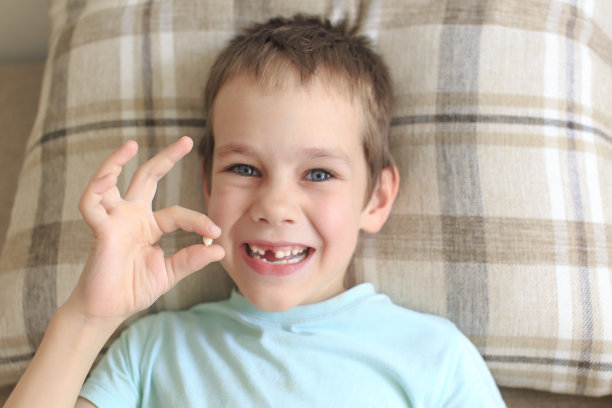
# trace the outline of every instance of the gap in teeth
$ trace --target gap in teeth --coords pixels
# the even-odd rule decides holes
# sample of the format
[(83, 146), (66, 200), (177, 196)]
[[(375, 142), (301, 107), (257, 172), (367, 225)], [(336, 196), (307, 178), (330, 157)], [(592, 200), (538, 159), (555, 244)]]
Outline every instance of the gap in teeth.
[[(250, 249), (252, 256), (257, 259), (262, 260), (269, 263), (276, 264), (289, 264), (296, 263), (304, 259), (308, 248), (307, 247), (301, 248), (295, 248), (284, 250), (279, 250), (274, 252), (275, 257), (279, 261), (269, 261), (263, 258), (266, 252), (267, 251), (254, 245), (247, 245)], [(293, 256), (292, 259), (288, 257)], [(289, 259), (282, 259), (287, 258)]]

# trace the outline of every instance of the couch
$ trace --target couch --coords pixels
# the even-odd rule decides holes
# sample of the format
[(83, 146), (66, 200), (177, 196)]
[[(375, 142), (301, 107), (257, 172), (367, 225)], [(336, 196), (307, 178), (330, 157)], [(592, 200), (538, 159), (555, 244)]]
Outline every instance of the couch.
[[(91, 10), (76, 10), (78, 7), (69, 1), (51, 1), (51, 13), (56, 27), (50, 42), (52, 46), (50, 54), (56, 58), (47, 63), (47, 71), (43, 64), (0, 65), (0, 121), (3, 129), (1, 159), (4, 170), (0, 185), (2, 193), (0, 220), (0, 244), (3, 248), (2, 259), (9, 263), (12, 269), (4, 265), (0, 276), (4, 285), (3, 302), (13, 294), (20, 291), (11, 289), (10, 293), (7, 284), (12, 284), (20, 279), (20, 269), (35, 270), (41, 269), (41, 274), (52, 264), (58, 269), (53, 272), (57, 276), (55, 292), (51, 298), (57, 303), (68, 294), (82, 264), (82, 257), (77, 254), (85, 251), (88, 243), (74, 205), (66, 203), (59, 212), (60, 220), (54, 219), (54, 214), (47, 224), (32, 220), (31, 213), (41, 214), (41, 211), (29, 207), (33, 206), (28, 198), (40, 199), (40, 196), (28, 196), (25, 191), (34, 184), (38, 190), (43, 181), (58, 175), (52, 171), (59, 171), (52, 166), (47, 168), (51, 172), (47, 173), (40, 168), (41, 161), (44, 164), (44, 156), (37, 151), (43, 143), (50, 146), (62, 137), (61, 133), (62, 128), (56, 125), (59, 123), (57, 118), (62, 115), (62, 120), (67, 121), (63, 129), (71, 129), (78, 133), (75, 129), (83, 129), (88, 123), (101, 123), (106, 120), (115, 118), (114, 115), (119, 109), (122, 116), (127, 112), (139, 114), (140, 105), (143, 102), (137, 98), (133, 106), (127, 107), (110, 106), (101, 100), (87, 99), (88, 92), (78, 92), (79, 87), (89, 87), (91, 94), (104, 95), (110, 93), (109, 99), (112, 99), (112, 91), (104, 88), (110, 86), (103, 81), (95, 81), (96, 78), (116, 77), (113, 71), (104, 71), (112, 68), (102, 66), (101, 60), (92, 60), (93, 54), (104, 55), (104, 52), (114, 55), (111, 41), (101, 41), (99, 49), (91, 50), (92, 55), (86, 54), (88, 45), (97, 44), (91, 36), (105, 32), (99, 27), (97, 32), (95, 23), (99, 23), (104, 13), (112, 14), (112, 8), (107, 9), (101, 6), (96, 11), (95, 6)], [(576, 406), (605, 407), (612, 405), (612, 392), (605, 392), (611, 388), (605, 373), (610, 371), (609, 363), (604, 360), (592, 364), (600, 368), (603, 374), (595, 379), (586, 378), (585, 384), (574, 386), (574, 375), (568, 376), (572, 381), (555, 380), (554, 373), (549, 375), (546, 381), (538, 382), (540, 377), (534, 376), (532, 381), (529, 376), (547, 364), (538, 365), (538, 355), (532, 355), (525, 365), (506, 367), (504, 363), (516, 361), (516, 354), (511, 354), (521, 347), (519, 341), (506, 348), (511, 351), (502, 350), (502, 345), (507, 343), (495, 343), (495, 340), (504, 336), (504, 341), (515, 337), (509, 327), (518, 332), (534, 324), (527, 320), (530, 316), (520, 316), (514, 321), (508, 320), (498, 333), (479, 333), (480, 327), (474, 316), (469, 315), (469, 310), (464, 313), (449, 309), (450, 298), (460, 306), (462, 302), (452, 298), (452, 295), (441, 291), (437, 281), (432, 280), (440, 273), (437, 266), (441, 261), (451, 264), (470, 264), (473, 260), (463, 259), (460, 250), (471, 250), (460, 240), (453, 241), (457, 245), (457, 251), (440, 255), (442, 260), (436, 259), (440, 251), (438, 247), (438, 239), (448, 239), (448, 231), (438, 232), (442, 238), (437, 238), (435, 231), (431, 232), (427, 228), (440, 228), (431, 223), (431, 217), (416, 217), (417, 213), (428, 215), (427, 203), (422, 196), (417, 199), (410, 193), (415, 191), (429, 191), (427, 183), (420, 184), (417, 181), (423, 177), (415, 177), (412, 173), (418, 164), (406, 166), (402, 178), (414, 181), (416, 184), (403, 185), (404, 191), (408, 190), (408, 193), (403, 193), (403, 198), (399, 201), (407, 206), (402, 208), (408, 208), (404, 213), (400, 209), (395, 220), (404, 220), (410, 227), (420, 232), (410, 237), (409, 242), (399, 249), (407, 251), (409, 256), (394, 256), (392, 252), (391, 255), (380, 247), (390, 248), (390, 242), (403, 232), (395, 229), (400, 223), (392, 224), (383, 232), (382, 244), (371, 237), (364, 237), (362, 246), (359, 249), (350, 276), (354, 281), (373, 280), (381, 288), (392, 293), (399, 302), (417, 309), (450, 317), (462, 329), (465, 331), (489, 359), (488, 361), (496, 379), (501, 378), (502, 393), (509, 407), (575, 407)], [(199, 124), (188, 121), (197, 116), (198, 113), (197, 97), (192, 100), (186, 99), (173, 103), (170, 97), (162, 96), (152, 110), (143, 110), (145, 116), (142, 123), (146, 123), (147, 120), (154, 122), (171, 112), (180, 116), (186, 111), (189, 113), (179, 118), (178, 129), (157, 128), (153, 131), (132, 126), (98, 129), (85, 129), (84, 143), (89, 143), (87, 148), (80, 142), (75, 142), (76, 138), (68, 139), (68, 143), (75, 144), (62, 147), (65, 154), (81, 157), (72, 162), (68, 161), (67, 166), (71, 166), (70, 177), (80, 177), (73, 180), (87, 180), (87, 174), (77, 174), (81, 168), (85, 171), (85, 164), (102, 156), (115, 146), (118, 140), (111, 133), (121, 132), (121, 137), (152, 138), (162, 139), (152, 144), (152, 151), (166, 140), (176, 136), (177, 133), (194, 133), (197, 136)], [(551, 316), (543, 312), (539, 315), (538, 310), (529, 310), (530, 306), (538, 306), (538, 301), (547, 299), (546, 294), (553, 289), (545, 287), (544, 281), (535, 286), (529, 286), (528, 276), (523, 273), (534, 265), (539, 266), (546, 263), (539, 261), (538, 252), (542, 248), (536, 245), (542, 245), (537, 229), (529, 229), (528, 226), (522, 225), (525, 239), (529, 240), (528, 243), (537, 246), (532, 251), (516, 243), (509, 243), (500, 238), (496, 244), (504, 243), (510, 248), (523, 248), (524, 252), (510, 254), (513, 258), (520, 255), (526, 256), (527, 259), (520, 262), (500, 262), (506, 268), (501, 271), (508, 274), (502, 276), (501, 282), (496, 287), (493, 278), (494, 262), (491, 262), (491, 254), (488, 252), (489, 277), (491, 281), (487, 289), (488, 299), (497, 300), (496, 297), (510, 299), (514, 303), (524, 302), (534, 322), (543, 322), (542, 326), (545, 326), (545, 319)], [(7, 322), (6, 316), (10, 312), (31, 313), (20, 308), (31, 305), (36, 312), (29, 316), (35, 319), (25, 332), (11, 338), (27, 338), (24, 345), (11, 349), (9, 354), (6, 347), (0, 355), (0, 362), (9, 369), (1, 372), (0, 402), (9, 393), (14, 380), (27, 362), (27, 359), (19, 356), (29, 356), (42, 333), (51, 309), (48, 306), (43, 307), (40, 299), (48, 299), (49, 295), (45, 293), (45, 288), (34, 285), (31, 287), (40, 291), (36, 293), (37, 299), (24, 300), (28, 294), (19, 293), (18, 301), (13, 301), (2, 305), (2, 327), (8, 334), (9, 330), (17, 330)], [(458, 142), (451, 138), (443, 142), (442, 145), (457, 145), (464, 146), (471, 143), (468, 139), (470, 133), (470, 121), (462, 123), (458, 132), (455, 135), (452, 128), (447, 128), (445, 124), (448, 123), (452, 108), (458, 106), (462, 109), (460, 118), (469, 119), (475, 112), (466, 107), (474, 106), (479, 102), (484, 107), (480, 113), (486, 116), (489, 108), (496, 107), (495, 95), (483, 93), (478, 95), (476, 101), (469, 99), (475, 96), (460, 87), (454, 88), (452, 83), (447, 85), (449, 90), (441, 93), (447, 100), (443, 101), (444, 109), (440, 109), (432, 117), (442, 123), (423, 123), (418, 132), (431, 131), (427, 126), (433, 127), (433, 133), (461, 138)], [(185, 307), (191, 302), (206, 299), (212, 300), (217, 297), (222, 297), (227, 290), (227, 280), (217, 271), (207, 274), (213, 278), (207, 278), (206, 284), (196, 280), (189, 282), (189, 287), (181, 287), (178, 291), (161, 300), (155, 309)], [(593, 147), (589, 143), (594, 143), (595, 149), (604, 149), (605, 153), (598, 157), (603, 168), (610, 165), (609, 155), (610, 115), (597, 111), (592, 115), (592, 121), (585, 125), (578, 120), (565, 123), (565, 126), (553, 126), (553, 130), (548, 127), (542, 131), (553, 132), (560, 127), (566, 132), (568, 130), (594, 134), (595, 140), (579, 138), (578, 143), (583, 143), (576, 150), (580, 152), (588, 151)], [(486, 15), (492, 21), (491, 26), (511, 28), (514, 20), (498, 21), (496, 26), (495, 18), (500, 18), (504, 15), (519, 19), (521, 13), (535, 13), (533, 9), (512, 6), (512, 2), (489, 2), (499, 8), (491, 7), (480, 11), (477, 2), (458, 2), (457, 8), (446, 7), (446, 19), (464, 22), (467, 20), (470, 26), (477, 24), (469, 20), (481, 14)], [(26, 253), (32, 240), (23, 241), (23, 231), (32, 231), (32, 228), (41, 228), (35, 231), (52, 233), (48, 225), (54, 225), (61, 221), (61, 228), (65, 228), (70, 232), (61, 236), (59, 257), (52, 262), (47, 259), (33, 268), (32, 264), (20, 266), (20, 260), (26, 257), (31, 260), (31, 255)], [(401, 126), (412, 126), (414, 123), (405, 123), (427, 117), (427, 104), (439, 104), (440, 101), (429, 101), (425, 92), (415, 94), (415, 102), (401, 94), (399, 104), (404, 114), (395, 117), (395, 155), (404, 153), (407, 149), (417, 150), (427, 143), (417, 135), (410, 133), (411, 139), (410, 143), (402, 144), (399, 135), (402, 134)], [(134, 24), (140, 24), (140, 30), (144, 21), (163, 26), (163, 7), (150, 2), (139, 2), (134, 8), (122, 13), (124, 25), (131, 21)], [(412, 291), (404, 287), (405, 278), (387, 276), (389, 270), (404, 262), (405, 265), (417, 265), (423, 267), (427, 261), (430, 264), (421, 275), (411, 277), (409, 282), (423, 283), (424, 289)], [(54, 87), (66, 85), (66, 77), (61, 77), (70, 72), (71, 84), (75, 89), (70, 90), (72, 98), (82, 98), (82, 105), (77, 104), (67, 109), (56, 105), (62, 99), (53, 100)], [(560, 3), (557, 10), (564, 24), (568, 24), (572, 13), (580, 17), (573, 23), (588, 31), (585, 27), (588, 20), (580, 9)], [(602, 39), (609, 39), (609, 34), (596, 31), (603, 28), (595, 23), (589, 28), (600, 36), (594, 36), (590, 46), (593, 52), (609, 56), (609, 51), (601, 44)], [(495, 78), (496, 75), (508, 81), (525, 74), (519, 70), (514, 71), (505, 66), (496, 67), (491, 72), (482, 72), (481, 75), (488, 75), (488, 78)], [(421, 8), (415, 6), (414, 13), (409, 17), (417, 19), (435, 18), (431, 16), (442, 11), (431, 1), (429, 6), (423, 6), (426, 2), (421, 2)], [(188, 42), (174, 49), (175, 56), (181, 54), (194, 58), (199, 56), (204, 58), (199, 60), (205, 66), (209, 61), (210, 55), (203, 55), (193, 49), (194, 46)], [(521, 168), (500, 169), (497, 180), (500, 184), (513, 182), (526, 174), (521, 173)], [(421, 58), (423, 70), (434, 70), (438, 76), (442, 70), (435, 61), (435, 65), (427, 57), (425, 48), (414, 50), (413, 59)], [(478, 221), (476, 217), (467, 217), (467, 223), (454, 226), (472, 242)], [(597, 355), (598, 352), (605, 356), (609, 352), (609, 338), (601, 337), (596, 339), (597, 347), (594, 348), (593, 355)], [(592, 393), (608, 394), (599, 398), (568, 394), (582, 394), (589, 385), (589, 380), (598, 383), (595, 388), (599, 390)], [(233, 12), (243, 6), (244, 10), (239, 10), (243, 19), (249, 20), (244, 16), (249, 16), (251, 11), (255, 17), (261, 10), (257, 12), (249, 8), (248, 2), (237, 2)], [(88, 71), (78, 77), (77, 69), (67, 70), (62, 64), (66, 64), (62, 57), (72, 51), (70, 63)], [(487, 229), (487, 237), (503, 233), (505, 217), (491, 217), (491, 220), (499, 222), (498, 230)], [(487, 130), (492, 134), (499, 131), (494, 120), (480, 125), (486, 131), (476, 136), (481, 137), (488, 135)], [(188, 73), (195, 87), (202, 83), (206, 70)], [(212, 39), (213, 48), (227, 38), (228, 32), (221, 30), (215, 32)], [(489, 160), (495, 162), (504, 158), (505, 153), (510, 159), (516, 156), (516, 149), (503, 150), (500, 157), (499, 154), (493, 155)], [(73, 198), (79, 194), (79, 184), (75, 181), (75, 186), (63, 187), (65, 196)], [(603, 231), (610, 236), (610, 219), (606, 211), (600, 218), (602, 218)], [(597, 316), (601, 316), (602, 319), (610, 318), (610, 311), (596, 311), (594, 323), (598, 328), (602, 324)], [(610, 240), (594, 245), (596, 251), (610, 253)], [(190, 240), (186, 237), (179, 237), (166, 244), (171, 249)], [(415, 82), (426, 80), (396, 68), (396, 74), (407, 75), (408, 80)], [(522, 207), (496, 210), (498, 212), (507, 210), (514, 215), (514, 219), (520, 218), (517, 215), (520, 211), (529, 211)], [(22, 229), (15, 220), (28, 219), (38, 223)], [(505, 40), (511, 43), (516, 40), (507, 38), (508, 32), (489, 32), (490, 35), (498, 34), (499, 41)], [(445, 300), (444, 305), (431, 301), (432, 293), (440, 293)], [(533, 106), (521, 106), (530, 114), (523, 117), (535, 118), (537, 109)], [(513, 205), (520, 207), (534, 204), (534, 200), (514, 200)], [(516, 131), (504, 128), (504, 138), (520, 138)], [(202, 204), (190, 195), (183, 197), (193, 208)], [(449, 217), (446, 213), (441, 219), (445, 221), (441, 224), (447, 227), (448, 223), (457, 223), (458, 218)], [(538, 341), (538, 336), (532, 334), (545, 330), (542, 327), (528, 328), (533, 331), (528, 341)], [(505, 313), (491, 311), (488, 313), (500, 313), (500, 317), (506, 319), (516, 311), (525, 309), (509, 309)], [(215, 2), (199, 2), (203, 4), (195, 11), (203, 13)], [(79, 11), (83, 16), (90, 17), (81, 21), (82, 26), (70, 24), (79, 19), (75, 12)], [(211, 282), (218, 284), (221, 289), (213, 293), (206, 292)], [(358, 8), (352, 9), (350, 5), (346, 6), (344, 12), (359, 16)], [(610, 262), (596, 265), (596, 271), (607, 269), (610, 270)], [(412, 240), (416, 236), (424, 239), (429, 246), (416, 244)], [(137, 95), (145, 91), (139, 88), (143, 85), (136, 83), (131, 91)], [(38, 96), (41, 95), (41, 82), (47, 85), (42, 87), (40, 112), (36, 117)], [(276, 5), (281, 12), (289, 13), (293, 11), (289, 6)], [(611, 90), (609, 78), (601, 82), (603, 90)], [(372, 259), (379, 260), (373, 273), (365, 265), (372, 265)], [(423, 155), (410, 156), (411, 163), (423, 160)], [(526, 78), (519, 78), (512, 86), (525, 85)], [(388, 7), (397, 7), (399, 11), (401, 2), (388, 2)], [(513, 291), (514, 279), (520, 278), (519, 289)], [(70, 33), (75, 36), (69, 46), (65, 37)], [(321, 2), (321, 11), (329, 11), (327, 2)], [(144, 48), (135, 47), (131, 49), (135, 53), (143, 52)], [(518, 105), (526, 101), (517, 96), (514, 102)], [(160, 188), (166, 195), (164, 199), (167, 200), (169, 189), (165, 187)], [(46, 153), (53, 156), (62, 150), (51, 150)], [(479, 297), (469, 293), (476, 290), (465, 287), (467, 295)], [(534, 348), (544, 354), (546, 345)], [(466, 35), (460, 30), (446, 34)], [(588, 114), (577, 108), (576, 116)], [(152, 64), (163, 64), (165, 60), (156, 61), (154, 56)], [(162, 35), (154, 41), (169, 41)], [(608, 185), (604, 183), (602, 194), (606, 195)], [(522, 298), (516, 293), (524, 289), (525, 297)], [(155, 50), (158, 44), (153, 42), (149, 51)], [(503, 146), (503, 138), (495, 142), (498, 146)], [(598, 229), (594, 222), (589, 223), (589, 228)], [(501, 257), (504, 254), (501, 250), (492, 254)], [(9, 216), (13, 215), (13, 224), (9, 227)], [(386, 44), (387, 46), (400, 47), (402, 44)], [(463, 67), (463, 74), (469, 72), (469, 67)], [(480, 161), (482, 170), (488, 161)], [(537, 133), (532, 129), (526, 131), (530, 135)], [(154, 71), (152, 80), (153, 85), (157, 79)], [(534, 123), (523, 123), (522, 126), (534, 126)], [(519, 190), (518, 193), (527, 194), (529, 190)], [(582, 242), (587, 247), (592, 244), (591, 241)], [(491, 241), (487, 242), (487, 251), (490, 251)], [(553, 109), (551, 106), (543, 106), (543, 110)], [(604, 139), (603, 148), (597, 138)], [(198, 39), (193, 39), (198, 46), (202, 46)], [(490, 222), (487, 227), (496, 226), (495, 222)], [(506, 101), (507, 107), (512, 106), (512, 101)], [(79, 109), (80, 106), (89, 106), (90, 109)], [(493, 352), (493, 346), (498, 348), (498, 354)], [(20, 170), (25, 161), (24, 169), (19, 177)], [(51, 199), (56, 192), (47, 193)], [(16, 197), (16, 205), (11, 211), (11, 208)], [(481, 68), (484, 71), (490, 66), (485, 65)], [(524, 388), (535, 388), (541, 391), (529, 390)], [(477, 302), (466, 308), (478, 306)], [(175, 68), (178, 72), (182, 68), (177, 65)], [(43, 81), (44, 72), (49, 76)], [(532, 214), (525, 218), (537, 218)], [(418, 106), (418, 103), (423, 103), (425, 108)], [(529, 6), (538, 6), (537, 1)], [(387, 41), (396, 41), (390, 36)], [(453, 169), (461, 174), (462, 169)], [(17, 288), (25, 287), (21, 282)], [(527, 38), (527, 45), (533, 38)], [(37, 175), (31, 175), (33, 168)], [(543, 389), (557, 392), (543, 392)], [(511, 116), (506, 110), (505, 117)], [(557, 119), (549, 119), (554, 124)], [(168, 127), (176, 123), (162, 125)], [(89, 31), (83, 28), (88, 24)], [(524, 70), (529, 64), (520, 67)], [(553, 232), (558, 225), (553, 225)], [(536, 299), (539, 294), (543, 299)], [(521, 376), (528, 380), (521, 381)], [(497, 190), (491, 188), (492, 194)], [(177, 5), (185, 4), (177, 1)], [(534, 165), (525, 161), (526, 165)], [(611, 289), (603, 287), (603, 291)], [(228, 10), (218, 10), (217, 13)], [(487, 150), (481, 150), (480, 155)], [(575, 265), (572, 260), (569, 265)], [(419, 297), (418, 292), (424, 292)], [(141, 16), (148, 16), (149, 20)], [(188, 31), (186, 36), (192, 35)], [(410, 204), (406, 204), (411, 197)], [(520, 32), (517, 38), (521, 39)], [(437, 168), (440, 173), (443, 169)], [(603, 280), (604, 284), (610, 281)], [(58, 51), (63, 46), (63, 51)], [(525, 349), (533, 348), (524, 346)], [(564, 15), (566, 12), (570, 17)], [(37, 277), (42, 275), (31, 275)]]

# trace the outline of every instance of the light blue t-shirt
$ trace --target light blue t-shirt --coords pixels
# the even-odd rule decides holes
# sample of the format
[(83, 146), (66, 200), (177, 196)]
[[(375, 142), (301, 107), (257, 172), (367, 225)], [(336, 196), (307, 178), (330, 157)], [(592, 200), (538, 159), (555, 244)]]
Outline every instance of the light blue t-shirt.
[(376, 294), (372, 284), (361, 284), (332, 299), (316, 304), (297, 307), (285, 312), (275, 313), (259, 311), (235, 291), (227, 301), (203, 304), (183, 312), (163, 312), (140, 320), (127, 329), (111, 347), (82, 389), (81, 395), (100, 407), (293, 407), (489, 407), (505, 406), (488, 369), (474, 346), (448, 321), (438, 317), (422, 314), (394, 305), (386, 295)]

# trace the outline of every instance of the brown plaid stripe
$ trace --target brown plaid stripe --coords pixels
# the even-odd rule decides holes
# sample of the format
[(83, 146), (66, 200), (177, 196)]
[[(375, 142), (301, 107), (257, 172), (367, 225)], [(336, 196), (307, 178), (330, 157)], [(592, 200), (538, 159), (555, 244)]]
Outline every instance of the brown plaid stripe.
[[(346, 281), (352, 284), (369, 280), (403, 306), (448, 317), (478, 346), (499, 384), (587, 395), (612, 394), (612, 205), (612, 116), (610, 112), (612, 85), (612, 3), (602, 0), (583, 1), (389, 1), (344, 3), (324, 0), (310, 2), (286, 1), (136, 1), (125, 4), (55, 0), (50, 3), (53, 31), (39, 114), (31, 135), (0, 268), (0, 291), (3, 300), (0, 318), (0, 385), (13, 383), (29, 361), (55, 308), (71, 293), (92, 240), (76, 209), (77, 200), (98, 162), (126, 139), (136, 139), (141, 146), (140, 162), (183, 133), (198, 138), (206, 122), (202, 115), (202, 89), (215, 54), (240, 26), (276, 15), (309, 12), (358, 20), (388, 61), (396, 83), (396, 104), (390, 142), (402, 176), (400, 196), (388, 223), (378, 236), (363, 235)], [(217, 264), (189, 278), (159, 300), (152, 310), (183, 308), (201, 301), (224, 298), (232, 284)], [(204, 208), (197, 158), (192, 154), (160, 184), (155, 207), (177, 204), (200, 210)], [(165, 237), (162, 244), (170, 253), (198, 238), (183, 232)], [(119, 185), (124, 188), (139, 163), (129, 163)]]

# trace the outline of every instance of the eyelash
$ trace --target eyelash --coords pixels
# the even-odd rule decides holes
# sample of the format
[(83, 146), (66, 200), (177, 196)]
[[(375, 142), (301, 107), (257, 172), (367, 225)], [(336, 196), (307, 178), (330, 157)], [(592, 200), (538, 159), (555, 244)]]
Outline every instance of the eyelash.
[[(313, 170), (309, 170), (306, 174), (307, 177), (310, 176), (308, 179), (310, 180), (308, 181), (319, 182), (326, 181), (333, 178), (334, 176), (332, 173), (326, 170), (322, 169), (311, 169)], [(324, 177), (323, 179), (319, 179), (317, 180), (313, 179), (313, 173), (316, 173), (314, 172), (324, 173)]]
[[(236, 164), (229, 167), (228, 170), (234, 173), (239, 176), (246, 177), (257, 177), (261, 175), (259, 171), (254, 167), (249, 165), (243, 164)], [(305, 177), (308, 181), (319, 182), (326, 181), (335, 177), (333, 173), (324, 169), (312, 169), (306, 172)], [(323, 179), (315, 179), (312, 175), (316, 173), (323, 173)]]
[[(258, 176), (260, 175), (259, 171), (252, 166), (244, 164), (237, 164), (229, 167), (228, 170), (240, 176), (247, 177), (253, 177)], [(249, 174), (244, 174), (240, 171), (242, 170), (246, 170), (247, 168), (249, 172)]]

